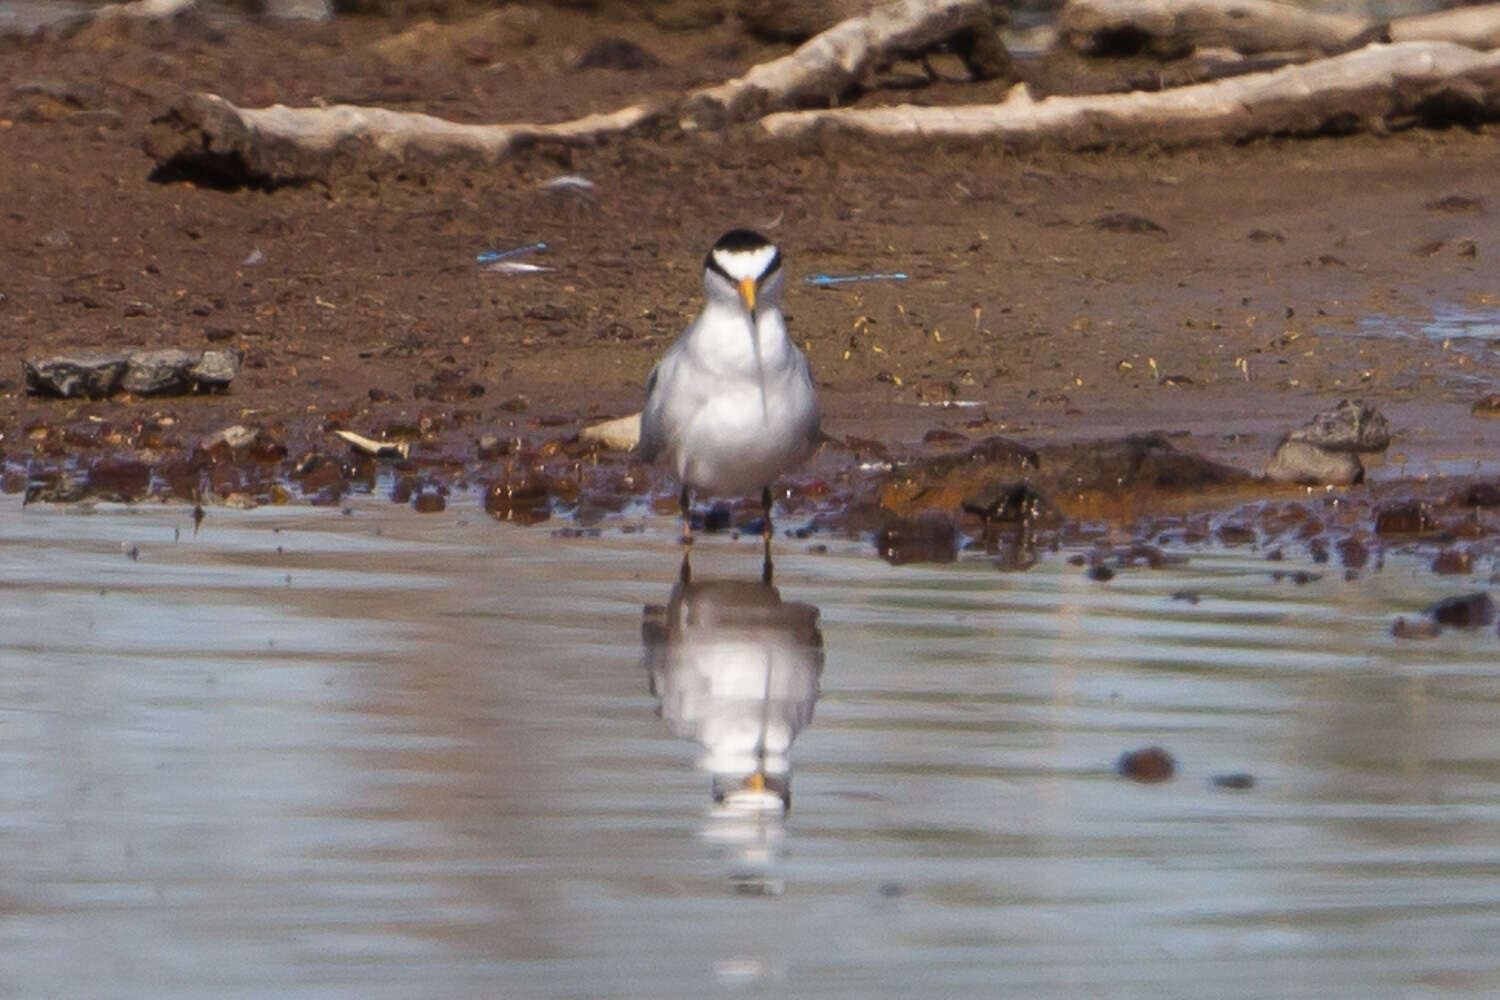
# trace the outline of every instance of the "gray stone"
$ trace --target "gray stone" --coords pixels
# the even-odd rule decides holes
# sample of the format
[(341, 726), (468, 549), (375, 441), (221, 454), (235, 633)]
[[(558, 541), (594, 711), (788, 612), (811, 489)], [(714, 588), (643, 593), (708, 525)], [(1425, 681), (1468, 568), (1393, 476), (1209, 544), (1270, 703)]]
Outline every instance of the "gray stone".
[(183, 392), (188, 386), (188, 370), (198, 359), (193, 353), (182, 349), (168, 348), (156, 350), (131, 352), (127, 357), (128, 366), (118, 388), (125, 391), (143, 395)]
[(1290, 435), (1291, 440), (1303, 441), (1329, 451), (1379, 452), (1386, 449), (1391, 441), (1388, 421), (1373, 405), (1357, 400), (1346, 399), (1314, 416), (1307, 424)]
[(85, 351), (52, 358), (23, 360), (23, 374), (28, 391), (41, 394), (50, 394), (66, 398), (77, 397), (101, 398), (113, 392), (126, 371), (128, 361), (122, 356)]
[(186, 370), (187, 377), (194, 387), (201, 389), (222, 389), (228, 386), (238, 373), (242, 353), (233, 349), (211, 349), (203, 351), (201, 357)]
[(1329, 450), (1307, 441), (1289, 438), (1279, 445), (1266, 471), (1267, 477), (1278, 482), (1312, 485), (1350, 485), (1362, 482), (1364, 478), (1364, 467), (1353, 450)]

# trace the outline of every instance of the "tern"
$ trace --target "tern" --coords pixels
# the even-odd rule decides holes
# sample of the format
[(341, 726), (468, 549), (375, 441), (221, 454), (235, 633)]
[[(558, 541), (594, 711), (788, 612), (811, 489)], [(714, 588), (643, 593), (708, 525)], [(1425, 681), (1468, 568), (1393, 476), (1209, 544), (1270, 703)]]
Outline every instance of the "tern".
[(779, 304), (784, 282), (781, 251), (769, 239), (748, 229), (735, 229), (723, 234), (708, 252), (703, 266), (707, 303), (662, 358), (648, 378), (638, 451), (645, 462), (664, 461), (682, 487), (679, 498), (685, 544), (691, 544), (690, 502), (692, 493), (720, 497), (753, 495), (759, 489), (764, 513), (765, 577), (770, 576), (771, 487), (777, 478), (806, 461), (821, 439), (820, 412), (806, 356), (791, 342)]

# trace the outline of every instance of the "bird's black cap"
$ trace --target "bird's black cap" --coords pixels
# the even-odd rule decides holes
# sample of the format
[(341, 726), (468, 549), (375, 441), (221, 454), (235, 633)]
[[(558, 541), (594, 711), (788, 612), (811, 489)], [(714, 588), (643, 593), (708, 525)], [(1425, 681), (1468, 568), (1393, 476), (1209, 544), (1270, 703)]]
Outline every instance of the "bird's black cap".
[(731, 253), (749, 253), (769, 247), (777, 251), (761, 276), (762, 280), (779, 270), (782, 262), (781, 253), (769, 239), (755, 231), (738, 227), (729, 231), (722, 235), (706, 255), (704, 268), (717, 272), (727, 279), (734, 280), (724, 270), (715, 256), (720, 251)]

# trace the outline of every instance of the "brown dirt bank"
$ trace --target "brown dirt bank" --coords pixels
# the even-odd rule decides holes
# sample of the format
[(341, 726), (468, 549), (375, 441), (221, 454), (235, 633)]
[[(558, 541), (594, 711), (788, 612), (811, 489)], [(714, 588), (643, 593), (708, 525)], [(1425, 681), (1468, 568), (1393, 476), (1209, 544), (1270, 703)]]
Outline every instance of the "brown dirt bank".
[[(0, 74), (1, 322), (6, 338), (0, 430), (10, 489), (31, 470), (113, 450), (135, 451), (153, 464), (232, 423), (271, 427), (293, 461), (314, 448), (343, 452), (323, 431), (330, 421), (365, 433), (408, 430), (430, 467), (473, 474), (481, 435), (538, 445), (601, 417), (635, 410), (649, 366), (699, 305), (702, 252), (728, 226), (759, 226), (781, 242), (793, 271), (785, 308), (822, 381), (827, 431), (918, 453), (932, 428), (1043, 443), (1157, 429), (1186, 432), (1177, 446), (1258, 470), (1283, 432), (1345, 395), (1372, 399), (1389, 417), (1397, 438), (1375, 478), (1458, 470), (1464, 460), (1492, 461), (1498, 425), (1469, 414), (1472, 402), (1497, 388), (1495, 353), (1486, 343), (1450, 349), (1416, 330), (1440, 306), (1500, 312), (1500, 196), (1493, 195), (1500, 132), (1456, 130), (1259, 144), (1173, 153), (1012, 156), (940, 149), (923, 156), (849, 147), (786, 150), (719, 136), (636, 140), (498, 167), (325, 189), (219, 190), (153, 181), (139, 141), (150, 119), (188, 90), (211, 90), (243, 105), (352, 101), (421, 110), (464, 121), (557, 120), (725, 78), (777, 51), (720, 28), (669, 34), (641, 22), (545, 10), (524, 43), (498, 41), (408, 66), (379, 59), (371, 46), (393, 29), (353, 19), (318, 28), (249, 26), (144, 45), (102, 39), (8, 45)], [(228, 395), (82, 402), (25, 396), (19, 359), (80, 348), (227, 345), (243, 349), (246, 363)], [(595, 40), (626, 37), (661, 58), (662, 66), (635, 71), (571, 68)], [(548, 273), (504, 277), (479, 272), (475, 252), (546, 240)], [(821, 290), (800, 284), (802, 274), (904, 271), (910, 280)], [(926, 101), (985, 100), (996, 95), (957, 82), (895, 96)], [(589, 199), (545, 194), (539, 184), (570, 172), (597, 185)], [(820, 459), (814, 476), (851, 457), (843, 450)], [(1389, 317), (1374, 333), (1360, 327), (1369, 317)]]

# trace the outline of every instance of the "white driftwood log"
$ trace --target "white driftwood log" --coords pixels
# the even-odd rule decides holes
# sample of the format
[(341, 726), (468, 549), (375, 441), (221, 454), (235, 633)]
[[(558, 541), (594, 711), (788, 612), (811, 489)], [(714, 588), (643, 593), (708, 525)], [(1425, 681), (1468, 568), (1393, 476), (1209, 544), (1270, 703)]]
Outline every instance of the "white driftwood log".
[(926, 143), (935, 140), (987, 142), (1018, 149), (1046, 145), (1075, 149), (1143, 145), (1175, 146), (1214, 141), (1237, 141), (1267, 135), (1305, 135), (1362, 128), (1384, 130), (1423, 117), (1500, 118), (1500, 51), (1486, 53), (1448, 42), (1416, 42), (1370, 47), (1316, 62), (1164, 91), (1030, 99), (1023, 86), (1014, 87), (1005, 102), (996, 105), (931, 107), (915, 106), (773, 113), (759, 121), (762, 136), (791, 141), (826, 134)]
[(842, 22), (813, 37), (788, 56), (753, 67), (741, 77), (691, 93), (682, 108), (684, 128), (717, 128), (733, 122), (749, 121), (771, 110), (794, 107), (810, 99), (831, 103), (860, 80), (865, 71), (881, 63), (929, 50), (942, 43), (954, 40), (975, 76), (997, 76), (1009, 71), (1009, 59), (995, 31), (992, 12), (987, 0), (898, 0)]
[(1391, 41), (1449, 41), (1484, 50), (1500, 48), (1500, 3), (1460, 8), (1429, 14), (1399, 18), (1392, 21), (1389, 27)]
[(1054, 44), (1087, 55), (1121, 54), (1119, 49), (1137, 44), (1145, 54), (1166, 58), (1179, 58), (1198, 48), (1229, 48), (1247, 55), (1310, 49), (1326, 53), (1345, 51), (1373, 26), (1367, 21), (1354, 17), (1319, 13), (1271, 0), (1070, 0), (1058, 16)]
[(144, 140), (145, 149), (164, 170), (205, 171), (236, 183), (275, 185), (327, 179), (340, 172), (340, 164), (369, 170), (414, 167), (457, 159), (491, 165), (521, 147), (549, 143), (568, 145), (587, 144), (649, 124), (659, 113), (652, 107), (637, 105), (556, 124), (462, 124), (425, 114), (347, 105), (296, 108), (278, 105), (260, 109), (241, 109), (218, 95), (199, 93), (190, 96), (151, 123)]

